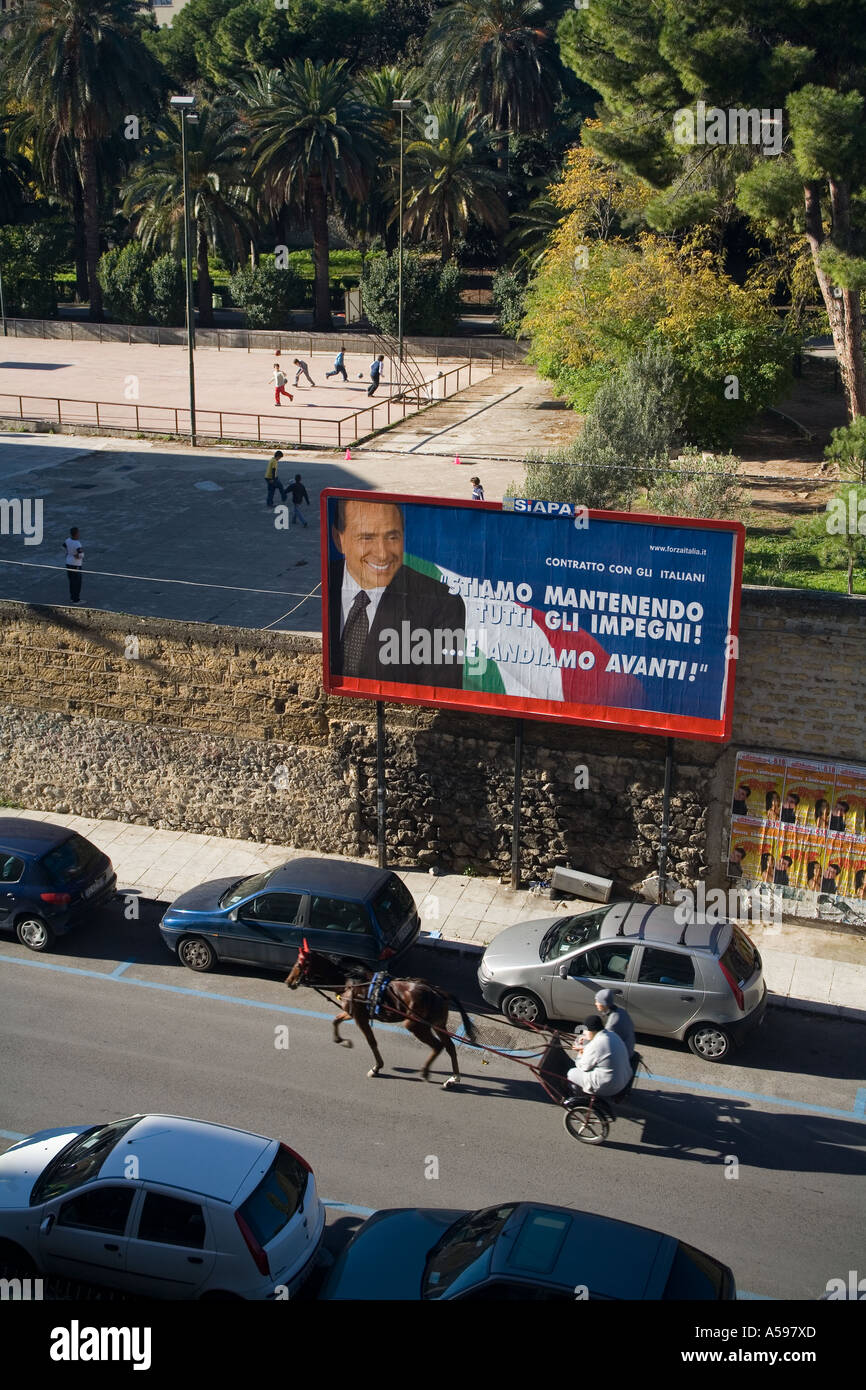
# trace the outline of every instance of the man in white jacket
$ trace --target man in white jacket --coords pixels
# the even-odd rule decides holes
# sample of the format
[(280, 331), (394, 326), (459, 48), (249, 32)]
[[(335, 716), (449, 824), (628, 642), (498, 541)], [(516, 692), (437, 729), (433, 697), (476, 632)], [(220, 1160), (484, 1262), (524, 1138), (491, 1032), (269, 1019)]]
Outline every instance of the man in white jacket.
[(603, 1097), (616, 1095), (627, 1086), (633, 1075), (628, 1052), (622, 1040), (615, 1032), (605, 1029), (602, 1020), (597, 1015), (585, 1021), (585, 1029), (590, 1039), (578, 1045), (579, 1055), (576, 1065), (567, 1072), (568, 1079), (587, 1094), (596, 1094)]

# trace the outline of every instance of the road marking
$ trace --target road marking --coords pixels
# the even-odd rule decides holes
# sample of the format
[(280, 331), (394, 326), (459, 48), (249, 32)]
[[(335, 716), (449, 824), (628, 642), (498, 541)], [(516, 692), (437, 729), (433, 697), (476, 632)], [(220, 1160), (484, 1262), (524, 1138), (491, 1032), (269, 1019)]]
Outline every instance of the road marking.
[(129, 960), (118, 965), (110, 974), (108, 978), (118, 979), (131, 965), (137, 964), (135, 960)]
[(377, 1209), (368, 1208), (363, 1206), (358, 1206), (346, 1203), (322, 1199), (324, 1206), (337, 1209), (353, 1214), (362, 1216), (366, 1218), (374, 1214)]
[[(330, 1020), (334, 1015), (318, 1011), (275, 1004), (243, 997), (230, 996), (157, 982), (126, 978), (117, 972), (136, 962), (125, 962), (113, 972), (108, 973), (61, 965), (51, 962), (0, 955), (0, 962), (80, 976), (103, 981), (115, 981), (120, 984), (188, 996), (200, 999), (250, 1007), (293, 1015)], [(648, 1075), (654, 1080), (696, 1092), (743, 1099), (829, 1117), (861, 1120), (866, 1122), (866, 1088), (858, 1089), (852, 1108), (847, 1110), (831, 1108), (761, 1093), (738, 1090), (701, 1083), (687, 1079), (664, 1076), (650, 1071)], [(377, 1023), (378, 1028), (392, 1032), (404, 1032), (403, 1025)]]
[[(174, 986), (164, 983), (125, 978), (119, 972), (136, 962), (129, 961), (110, 973), (65, 966), (46, 961), (25, 959), (0, 955), (0, 962), (53, 971), (104, 981), (115, 981), (121, 984), (189, 996), (199, 999), (242, 1005), (271, 1011), (320, 1019), (332, 1020), (335, 1015), (313, 1010), (280, 1005), (252, 999), (202, 991), (189, 987)], [(403, 1026), (376, 1022), (378, 1027), (387, 1031), (403, 1032)]]

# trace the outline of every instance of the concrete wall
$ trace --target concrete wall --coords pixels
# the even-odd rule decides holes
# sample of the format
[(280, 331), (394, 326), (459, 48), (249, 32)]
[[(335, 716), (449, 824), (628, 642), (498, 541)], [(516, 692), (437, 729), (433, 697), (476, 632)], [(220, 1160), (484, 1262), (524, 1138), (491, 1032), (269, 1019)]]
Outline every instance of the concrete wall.
[[(0, 799), (12, 804), (361, 855), (374, 853), (376, 828), (374, 705), (325, 697), (321, 690), (319, 638), (0, 602)], [(744, 592), (733, 740), (727, 747), (676, 740), (672, 809), (672, 869), (682, 877), (720, 881), (735, 755), (738, 748), (855, 761), (866, 759), (866, 600), (752, 588)], [(656, 867), (665, 740), (526, 721), (522, 818), (523, 869), (528, 877), (567, 861), (631, 884)], [(387, 706), (389, 843), (395, 861), (504, 872), (510, 859), (514, 724), (510, 720)], [(576, 789), (576, 768), (587, 767), (588, 788)]]

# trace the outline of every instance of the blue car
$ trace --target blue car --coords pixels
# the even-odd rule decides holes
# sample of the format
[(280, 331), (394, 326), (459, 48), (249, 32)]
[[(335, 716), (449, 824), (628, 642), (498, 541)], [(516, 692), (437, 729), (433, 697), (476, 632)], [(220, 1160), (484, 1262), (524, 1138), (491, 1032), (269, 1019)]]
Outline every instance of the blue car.
[(214, 879), (183, 894), (170, 905), (159, 926), (164, 942), (190, 970), (207, 971), (219, 960), (246, 963), (282, 970), (291, 968), (304, 938), (312, 950), (348, 961), (374, 965), (401, 954), (414, 944), (421, 928), (413, 896), (395, 873), (366, 866), (321, 858), (301, 857), (268, 871), (239, 880), (231, 878)]
[(319, 1297), (326, 1300), (567, 1300), (728, 1300), (737, 1298), (732, 1271), (712, 1257), (672, 1237), (647, 1228), (564, 1207), (529, 1203), (510, 1203), (479, 1210), (398, 1209), (378, 1211), (361, 1226), (339, 1256)]
[(116, 879), (111, 860), (88, 840), (67, 827), (21, 817), (0, 817), (0, 928), (14, 932), (21, 943), (33, 951), (42, 952), (50, 950), (56, 939), (115, 896)]

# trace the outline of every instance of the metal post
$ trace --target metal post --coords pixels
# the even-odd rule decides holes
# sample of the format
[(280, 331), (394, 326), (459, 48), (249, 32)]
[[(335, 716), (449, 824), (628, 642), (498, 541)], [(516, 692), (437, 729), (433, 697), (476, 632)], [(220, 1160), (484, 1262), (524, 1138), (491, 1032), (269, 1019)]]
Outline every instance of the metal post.
[(378, 868), (386, 869), (386, 854), (385, 787), (385, 743), (384, 702), (376, 701), (377, 757), (377, 840)]
[(3, 294), (2, 269), (0, 269), (0, 318), (2, 318), (2, 325), (4, 337), (8, 336), (8, 332), (6, 319), (5, 306)]
[(401, 106), (400, 113), (400, 144), (399, 167), (399, 208), (398, 275), (398, 379), (400, 387), (402, 387), (403, 341), (403, 178), (404, 166), (403, 162), (404, 140), (404, 112)]
[(196, 446), (195, 387), (194, 354), (194, 335), (195, 329), (192, 284), (191, 242), (188, 165), (186, 138), (186, 108), (181, 108), (181, 118), (184, 218), (184, 236), (186, 275), (186, 310), (189, 370), (190, 430), (191, 445)]
[(662, 905), (666, 901), (667, 883), (667, 872), (669, 829), (670, 796), (673, 758), (673, 739), (667, 738), (666, 746), (662, 816), (659, 857), (659, 901)]
[(518, 718), (515, 729), (514, 775), (513, 810), (511, 888), (516, 891), (520, 885), (520, 811), (522, 787), (522, 766), (524, 721)]

